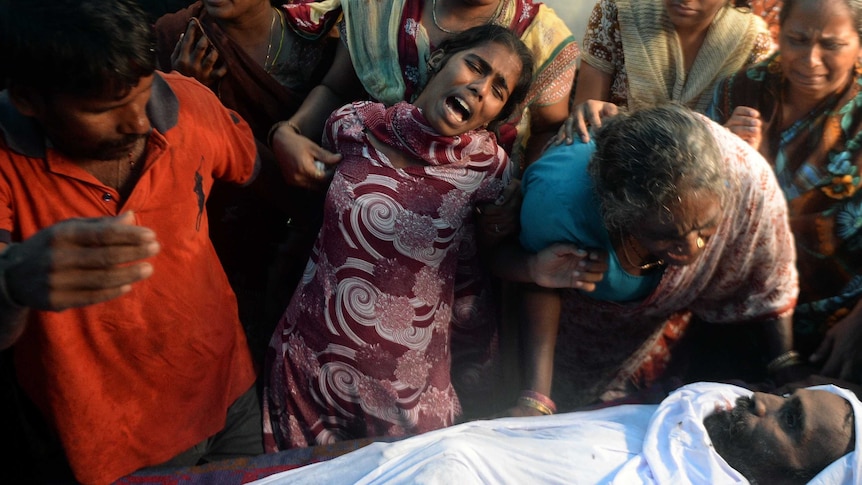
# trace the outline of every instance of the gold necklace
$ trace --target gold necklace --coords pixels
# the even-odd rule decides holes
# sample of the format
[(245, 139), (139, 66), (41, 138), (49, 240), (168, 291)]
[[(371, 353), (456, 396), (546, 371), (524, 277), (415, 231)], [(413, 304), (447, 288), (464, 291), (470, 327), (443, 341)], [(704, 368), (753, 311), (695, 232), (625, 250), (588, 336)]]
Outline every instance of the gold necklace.
[[(453, 31), (445, 28), (441, 26), (438, 20), (436, 11), (437, 9), (437, 0), (432, 0), (432, 20), (437, 29), (445, 33), (452, 34), (456, 34), (461, 32), (459, 31)], [(486, 24), (490, 24), (496, 22), (500, 16), (503, 9), (503, 5), (506, 0), (499, 0), (498, 5), (492, 17), (490, 17)]]
[[(634, 262), (629, 254), (627, 246), (631, 245), (630, 239), (624, 236), (620, 230), (620, 235), (622, 250), (623, 254), (629, 265), (645, 271), (662, 266), (666, 263), (661, 259), (655, 261), (642, 264), (638, 264)], [(631, 249), (637, 254), (634, 247)], [(638, 258), (642, 258), (638, 254)]]
[(267, 58), (264, 65), (264, 68), (267, 73), (271, 73), (275, 66), (279, 58), (283, 46), (285, 35), (285, 20), (280, 10), (274, 9), (279, 20), (280, 32), (280, 37), (278, 46), (274, 56), (272, 58), (271, 64), (267, 68), (267, 63), (269, 60), (269, 50), (272, 44), (272, 28), (271, 26), (270, 39), (270, 45), (269, 43)]
[(128, 184), (130, 179), (135, 175), (137, 160), (134, 153), (138, 147), (132, 147), (128, 153), (128, 157), (127, 161), (128, 165), (128, 174), (123, 181), (123, 174), (121, 168), (126, 161), (122, 159), (117, 160), (116, 171), (116, 182), (115, 187), (118, 193), (122, 196), (125, 191), (124, 186)]
[(267, 67), (269, 63), (271, 53), (273, 32), (275, 23), (276, 15), (273, 11), (275, 9), (271, 9), (271, 22), (269, 34), (269, 39), (267, 48), (266, 55), (263, 65), (264, 69), (268, 72)]

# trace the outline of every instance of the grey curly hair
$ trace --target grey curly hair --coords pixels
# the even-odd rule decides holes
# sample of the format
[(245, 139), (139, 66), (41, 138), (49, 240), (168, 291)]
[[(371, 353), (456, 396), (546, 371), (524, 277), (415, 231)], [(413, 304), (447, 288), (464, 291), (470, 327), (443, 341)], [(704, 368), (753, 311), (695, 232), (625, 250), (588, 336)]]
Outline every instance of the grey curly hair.
[(671, 221), (672, 217), (668, 207), (692, 191), (706, 191), (714, 193), (723, 201), (727, 190), (727, 178), (723, 167), (722, 154), (715, 139), (708, 129), (705, 121), (683, 106), (676, 104), (668, 104), (639, 110), (629, 114), (621, 114), (607, 121), (595, 135), (596, 149), (589, 163), (588, 170), (594, 181), (606, 228), (610, 231), (641, 225), (646, 216), (659, 212), (663, 220)]

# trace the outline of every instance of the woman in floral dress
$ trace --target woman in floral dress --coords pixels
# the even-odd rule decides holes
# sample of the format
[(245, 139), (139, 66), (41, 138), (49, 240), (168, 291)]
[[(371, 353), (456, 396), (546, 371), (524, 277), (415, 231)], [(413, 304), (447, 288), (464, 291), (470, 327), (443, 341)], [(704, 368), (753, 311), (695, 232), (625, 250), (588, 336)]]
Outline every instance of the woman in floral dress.
[(450, 324), (459, 250), (475, 241), (465, 239), (476, 204), (495, 200), (506, 184), (508, 157), (487, 128), (505, 120), (526, 95), (532, 74), (532, 56), (511, 30), (487, 24), (453, 36), (430, 59), (433, 76), (414, 104), (402, 102), (388, 108), (377, 102), (359, 102), (347, 105), (330, 115), (323, 143), (342, 156), (325, 201), (325, 220), (304, 275), (270, 342), (263, 403), (265, 442), (268, 451), (370, 436), (395, 436), (421, 432), (451, 425), (461, 409), (450, 379)]

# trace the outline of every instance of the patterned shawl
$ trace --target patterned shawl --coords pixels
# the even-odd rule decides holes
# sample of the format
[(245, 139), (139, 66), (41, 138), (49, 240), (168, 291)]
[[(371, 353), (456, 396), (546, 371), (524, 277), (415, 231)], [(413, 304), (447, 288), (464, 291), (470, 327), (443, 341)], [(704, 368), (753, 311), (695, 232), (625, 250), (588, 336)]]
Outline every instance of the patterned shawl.
[[(347, 1), (341, 2), (345, 15), (346, 38), (354, 68), (371, 97), (388, 105), (401, 101), (412, 101), (428, 80), (427, 62), (434, 48), (420, 22), (425, 0), (405, 0), (389, 2)], [(569, 94), (574, 78), (578, 48), (570, 31), (563, 21), (548, 7), (532, 0), (503, 0), (505, 4), (497, 23), (508, 27), (519, 36), (533, 53), (535, 69), (533, 83), (524, 104), (525, 111), (500, 128), (500, 144), (511, 154), (517, 138), (523, 139), (529, 120), (529, 107), (553, 104)]]
[(421, 160), (430, 165), (442, 165), (454, 163), (480, 163), (488, 161), (497, 155), (496, 150), (476, 149), (496, 144), (494, 135), (486, 130), (476, 130), (454, 136), (444, 136), (437, 134), (425, 119), (420, 109), (411, 104), (402, 101), (389, 108), (380, 103), (364, 102), (355, 105), (358, 117), (374, 137), (389, 146)]
[(779, 30), (779, 17), (781, 8), (782, 0), (753, 0), (748, 3), (750, 3), (752, 12), (764, 19), (768, 27), (774, 43), (777, 43)]
[(317, 40), (327, 33), (341, 16), (340, 0), (324, 0), (317, 2), (306, 0), (289, 0), (280, 7), (287, 15), (288, 23), (297, 34), (309, 40)]
[(791, 225), (796, 241), (800, 279), (800, 296), (795, 315), (795, 329), (801, 344), (800, 351), (811, 351), (827, 328), (849, 312), (862, 295), (862, 198), (860, 172), (862, 160), (862, 66), (857, 64), (850, 83), (844, 90), (829, 97), (805, 117), (782, 130), (781, 115), (786, 82), (782, 73), (780, 53), (767, 60), (733, 75), (718, 85), (709, 115), (724, 124), (736, 106), (748, 106), (759, 110), (764, 124), (760, 151), (773, 167), (789, 204)]

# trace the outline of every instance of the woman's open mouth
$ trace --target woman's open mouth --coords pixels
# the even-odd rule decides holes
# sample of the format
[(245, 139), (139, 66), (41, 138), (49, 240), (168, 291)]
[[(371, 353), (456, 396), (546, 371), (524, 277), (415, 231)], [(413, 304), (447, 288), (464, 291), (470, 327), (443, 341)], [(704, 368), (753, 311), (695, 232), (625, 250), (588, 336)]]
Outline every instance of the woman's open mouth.
[(461, 122), (469, 120), (472, 114), (471, 109), (464, 99), (456, 96), (451, 96), (445, 99), (445, 105), (448, 111), (452, 114), (454, 118)]

